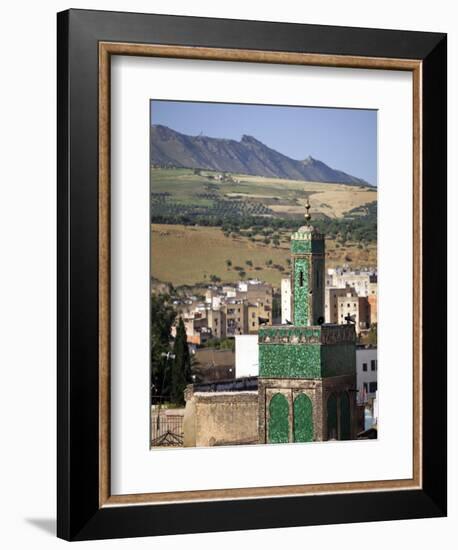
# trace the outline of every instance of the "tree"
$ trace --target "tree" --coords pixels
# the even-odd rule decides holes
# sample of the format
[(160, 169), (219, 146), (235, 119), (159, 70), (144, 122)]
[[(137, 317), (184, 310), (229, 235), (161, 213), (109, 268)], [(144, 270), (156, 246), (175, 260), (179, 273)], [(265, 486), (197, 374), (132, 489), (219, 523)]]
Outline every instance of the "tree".
[(186, 331), (183, 320), (180, 316), (177, 328), (173, 349), (173, 353), (174, 357), (172, 365), (171, 380), (170, 399), (173, 404), (184, 405), (184, 392), (186, 385), (192, 381), (191, 370), (191, 360), (187, 340)]
[(170, 351), (171, 329), (176, 317), (176, 313), (170, 302), (170, 296), (166, 294), (160, 294), (151, 296), (151, 383), (152, 397), (159, 396), (163, 398), (168, 398), (170, 383), (170, 367), (167, 355)]

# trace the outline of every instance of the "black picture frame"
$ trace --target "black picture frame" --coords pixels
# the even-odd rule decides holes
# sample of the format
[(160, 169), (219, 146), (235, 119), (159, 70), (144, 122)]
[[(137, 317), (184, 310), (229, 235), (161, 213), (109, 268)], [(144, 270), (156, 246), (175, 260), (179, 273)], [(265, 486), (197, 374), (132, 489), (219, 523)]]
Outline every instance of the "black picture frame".
[[(79, 540), (267, 528), (445, 516), (447, 507), (446, 464), (446, 396), (446, 181), (447, 177), (446, 62), (446, 34), (265, 22), (79, 10), (68, 10), (57, 15), (58, 80), (57, 175), (58, 203), (58, 388), (58, 464), (57, 535), (65, 540)], [(160, 44), (421, 60), (422, 64), (422, 198), (426, 211), (422, 216), (422, 280), (421, 299), (423, 323), (422, 354), (422, 489), (182, 503), (107, 507), (99, 507), (99, 384), (98, 371), (99, 337), (98, 286), (98, 45), (100, 41)]]

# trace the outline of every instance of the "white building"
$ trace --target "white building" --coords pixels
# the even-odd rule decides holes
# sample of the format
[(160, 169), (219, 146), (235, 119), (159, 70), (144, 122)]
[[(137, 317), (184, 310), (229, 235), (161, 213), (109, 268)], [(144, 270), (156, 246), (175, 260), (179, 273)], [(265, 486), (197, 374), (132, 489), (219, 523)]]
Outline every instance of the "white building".
[(291, 301), (292, 297), (291, 286), (291, 276), (281, 278), (281, 324), (287, 324), (287, 322), (293, 322), (292, 315)]
[(377, 372), (378, 368), (377, 359), (377, 347), (362, 347), (357, 347), (356, 354), (357, 384), (358, 393), (357, 396), (357, 401), (359, 405), (375, 399), (377, 392)]
[(251, 376), (258, 376), (259, 372), (258, 335), (235, 335), (235, 370), (236, 378)]
[(325, 292), (325, 322), (328, 323), (339, 324), (339, 319), (338, 298), (346, 296), (348, 292), (352, 293), (353, 291), (347, 288), (342, 288), (326, 287)]
[(326, 286), (330, 287), (341, 288), (352, 287), (359, 297), (366, 297), (370, 295), (372, 290), (371, 284), (377, 282), (377, 276), (375, 272), (371, 270), (363, 271), (354, 271), (339, 269), (328, 269), (326, 277)]

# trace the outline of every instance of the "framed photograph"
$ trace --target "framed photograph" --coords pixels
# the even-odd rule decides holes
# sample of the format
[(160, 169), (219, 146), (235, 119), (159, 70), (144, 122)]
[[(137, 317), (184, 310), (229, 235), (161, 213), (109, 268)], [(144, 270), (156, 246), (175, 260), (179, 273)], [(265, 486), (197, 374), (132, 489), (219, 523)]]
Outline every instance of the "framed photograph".
[(58, 537), (77, 540), (446, 516), (446, 38), (445, 34), (78, 10), (69, 10), (58, 15)]

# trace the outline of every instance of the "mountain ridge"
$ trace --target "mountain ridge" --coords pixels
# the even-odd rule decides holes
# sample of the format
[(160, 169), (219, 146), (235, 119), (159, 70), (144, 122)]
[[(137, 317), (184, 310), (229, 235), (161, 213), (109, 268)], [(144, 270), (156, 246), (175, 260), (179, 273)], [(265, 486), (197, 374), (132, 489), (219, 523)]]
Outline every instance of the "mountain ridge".
[(151, 163), (156, 165), (183, 168), (203, 169), (260, 176), (329, 183), (338, 183), (359, 186), (375, 187), (364, 180), (330, 167), (323, 162), (310, 156), (302, 160), (293, 159), (269, 147), (254, 137), (244, 134), (239, 141), (233, 139), (219, 138), (214, 138), (202, 135), (194, 136), (183, 134), (164, 125), (151, 125), (151, 144), (150, 149)]

